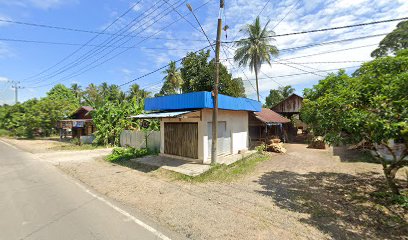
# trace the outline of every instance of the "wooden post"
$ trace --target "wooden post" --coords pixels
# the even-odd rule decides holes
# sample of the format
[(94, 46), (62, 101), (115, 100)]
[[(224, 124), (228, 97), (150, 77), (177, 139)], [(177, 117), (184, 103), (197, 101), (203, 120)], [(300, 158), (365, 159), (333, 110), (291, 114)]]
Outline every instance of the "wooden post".
[(213, 108), (212, 125), (212, 134), (211, 163), (213, 164), (217, 163), (217, 155), (218, 121), (218, 96), (219, 74), (220, 51), (221, 43), (222, 21), (222, 11), (224, 7), (224, 0), (220, 0), (220, 8), (218, 20), (217, 31), (216, 47), (215, 54), (215, 63), (216, 73), (214, 85), (213, 95), (213, 100), (214, 104)]

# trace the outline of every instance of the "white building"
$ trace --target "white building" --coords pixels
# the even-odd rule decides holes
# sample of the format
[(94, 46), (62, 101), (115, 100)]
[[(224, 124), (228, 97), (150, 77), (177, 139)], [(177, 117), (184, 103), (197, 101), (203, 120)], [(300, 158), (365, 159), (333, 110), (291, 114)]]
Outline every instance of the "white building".
[[(190, 93), (146, 99), (145, 104), (145, 111), (152, 111), (147, 114), (143, 114), (133, 117), (138, 119), (156, 118), (160, 119), (160, 128), (161, 138), (160, 155), (190, 160), (206, 164), (211, 164), (212, 123), (213, 101), (211, 92), (195, 92)], [(222, 157), (237, 154), (248, 149), (249, 140), (248, 133), (248, 122), (249, 112), (256, 112), (261, 110), (261, 105), (259, 102), (245, 98), (235, 98), (219, 94), (219, 101), (218, 126), (218, 136), (217, 151), (218, 159), (222, 159)]]

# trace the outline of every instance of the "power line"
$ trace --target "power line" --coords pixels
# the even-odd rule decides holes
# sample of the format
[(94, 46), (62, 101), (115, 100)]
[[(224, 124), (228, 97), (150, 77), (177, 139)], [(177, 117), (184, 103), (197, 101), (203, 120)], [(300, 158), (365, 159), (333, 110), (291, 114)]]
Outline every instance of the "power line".
[[(68, 79), (79, 75), (85, 72), (95, 68), (120, 55), (127, 51), (128, 49), (123, 50), (125, 51), (120, 52), (117, 54), (104, 61), (93, 66), (77, 74), (71, 75), (65, 78), (66, 79)], [(135, 44), (134, 46), (136, 46), (141, 43), (153, 36), (157, 34), (163, 30), (169, 27), (180, 20), (182, 19), (180, 18), (177, 19), (159, 30), (150, 36)], [(209, 0), (194, 10), (196, 10), (201, 9), (199, 8), (203, 7), (208, 4), (211, 0)], [(107, 55), (105, 54), (102, 58)], [(102, 59), (100, 58), (95, 61)], [(185, 2), (186, 2), (185, 0), (182, 4)], [(185, 14), (185, 16), (187, 15), (189, 14)], [(83, 67), (81, 70), (84, 69)], [(89, 64), (88, 66), (90, 66)], [(49, 83), (48, 85), (50, 85)]]
[[(167, 64), (167, 65), (161, 67), (143, 75), (135, 78), (131, 80), (119, 85), (119, 87), (121, 87), (127, 85), (131, 83), (139, 80), (153, 74), (162, 70), (170, 65), (171, 64)], [(211, 46), (206, 46), (194, 52), (195, 53), (196, 53), (205, 49), (209, 48)], [(179, 62), (186, 58), (187, 57), (184, 57), (174, 61), (172, 62)]]
[[(99, 55), (109, 48), (105, 46), (101, 48), (94, 48), (82, 55), (78, 58), (70, 63), (60, 68), (54, 72), (44, 77), (48, 79), (52, 78), (65, 72), (77, 66), (91, 58)], [(132, 28), (138, 23), (140, 23), (140, 25), (134, 29), (126, 35), (130, 35), (144, 25), (140, 22), (146, 19), (143, 19), (138, 22), (135, 22), (144, 15), (140, 14), (130, 22), (123, 27), (117, 31), (118, 33), (125, 32)], [(121, 41), (125, 39), (125, 37), (121, 37), (119, 40), (114, 40), (120, 36), (114, 36), (105, 40), (102, 44), (115, 44), (120, 42), (119, 46), (123, 45), (131, 40), (130, 38), (123, 42)], [(162, 4), (157, 7), (154, 7), (161, 1), (158, 1), (143, 14), (147, 16), (151, 15), (163, 6), (165, 4)], [(137, 33), (138, 34), (152, 25), (165, 16), (166, 15), (161, 14), (170, 8), (168, 8), (158, 13), (158, 14), (153, 17), (154, 18), (161, 16), (161, 17)], [(108, 55), (119, 48), (114, 46), (108, 53), (104, 55), (100, 58), (98, 60)], [(33, 84), (42, 82), (39, 81)]]
[(88, 44), (90, 43), (102, 34), (104, 33), (118, 21), (123, 17), (129, 13), (135, 6), (141, 2), (141, 0), (140, 0), (134, 4), (111, 23), (106, 27), (104, 29), (102, 32), (97, 33), (97, 35), (96, 35), (90, 39), (82, 46), (77, 49), (70, 54), (65, 57), (59, 61), (57, 63), (46, 69), (37, 74), (25, 79), (22, 81), (30, 79), (33, 77), (39, 76), (53, 68), (57, 66), (66, 60), (71, 57), (78, 52), (83, 49), (84, 45)]
[[(103, 47), (112, 48), (110, 47), (127, 48), (133, 48), (135, 47), (127, 46), (105, 45), (95, 44), (72, 43), (70, 42), (55, 42), (51, 41), (33, 40), (25, 39), (5, 38), (0, 38), (0, 41), (16, 42), (27, 43), (40, 44), (55, 45), (74, 46), (94, 47), (102, 48)], [(164, 40), (186, 41), (193, 41), (206, 42), (206, 40), (202, 40), (196, 39), (193, 40), (189, 39), (177, 39), (161, 38)], [(152, 48), (150, 49), (154, 49), (156, 48)]]
[[(75, 67), (92, 57), (96, 56), (103, 53), (107, 48), (105, 47), (99, 50), (95, 49), (97, 52), (93, 52), (94, 49), (89, 51), (83, 55), (75, 61), (58, 70), (54, 74), (46, 76), (48, 79), (54, 77)], [(171, 7), (169, 7), (164, 10), (160, 12), (152, 18), (160, 17), (155, 20), (147, 26), (141, 24), (136, 28), (131, 31), (134, 32), (141, 27), (145, 27), (137, 33), (139, 34), (146, 30), (146, 29), (154, 24), (170, 13), (171, 11), (165, 12)], [(105, 54), (89, 64), (78, 70), (81, 71), (87, 67), (109, 55), (111, 53), (115, 51), (119, 47), (115, 47), (109, 51)], [(151, 8), (144, 13), (147, 15), (151, 15), (160, 8), (163, 4), (155, 8), (158, 2), (156, 2)], [(129, 22), (125, 27), (124, 27), (117, 32), (126, 31), (136, 24), (130, 25), (138, 19), (141, 15)], [(116, 36), (103, 42), (109, 44), (118, 37)], [(126, 38), (124, 36), (120, 39), (113, 42), (116, 43)], [(119, 45), (122, 45), (130, 41), (132, 39), (129, 39)], [(47, 85), (37, 86), (40, 87), (49, 85), (51, 84), (45, 84)], [(130, 48), (124, 50), (122, 53), (130, 49)], [(138, 44), (132, 46), (132, 48), (137, 46)], [(139, 42), (140, 43), (147, 39), (145, 39)], [(132, 33), (128, 33), (129, 36)], [(150, 12), (148, 11), (153, 10)]]
[[(319, 29), (304, 31), (296, 32), (281, 34), (271, 36), (267, 36), (264, 38), (271, 38), (287, 36), (298, 35), (309, 33), (313, 33), (320, 32), (336, 30), (348, 28), (358, 27), (384, 23), (397, 21), (406, 20), (408, 19), (408, 17), (404, 17), (402, 18), (390, 19), (386, 20), (376, 21), (372, 22), (364, 23), (349, 25), (335, 27)], [(247, 39), (248, 38), (245, 38), (240, 40), (234, 41), (228, 41), (222, 43), (235, 43), (235, 42)]]
[(261, 14), (269, 3), (271, 1), (269, 0), (264, 4), (264, 5), (260, 12), (259, 12), (257, 16), (260, 16)]
[[(274, 78), (293, 77), (291, 76), (307, 75), (312, 73), (295, 73), (296, 74), (281, 75), (273, 76), (266, 78), (259, 78), (260, 80), (265, 79)], [(318, 73), (325, 72), (334, 71), (342, 69), (348, 69), (361, 67), (359, 65), (357, 66), (353, 66), (338, 68), (315, 71), (313, 73)], [(254, 79), (247, 79), (250, 81), (256, 80)]]
[(300, 1), (301, 0), (298, 0), (290, 9), (284, 16), (272, 29), (273, 30), (289, 15), (293, 10), (295, 7)]
[[(150, 75), (155, 73), (169, 66), (169, 64), (166, 65), (153, 71), (136, 78), (129, 81), (123, 84), (119, 85), (120, 87), (136, 81)], [(211, 47), (211, 45), (209, 45), (196, 51), (193, 53), (196, 53), (209, 47)], [(197, 10), (209, 3), (211, 1), (207, 1), (207, 2), (203, 4), (197, 8), (195, 9)], [(31, 87), (32, 88), (37, 88), (50, 85), (54, 83), (56, 82), (51, 83), (46, 85)], [(168, 25), (169, 26), (180, 20), (182, 18), (179, 18), (179, 19), (173, 22)], [(182, 61), (185, 57), (182, 58), (175, 61), (176, 62)], [(156, 34), (162, 30), (159, 30), (159, 31), (154, 34)]]
[[(389, 33), (385, 33), (381, 34), (377, 34), (373, 35), (363, 36), (352, 38), (338, 40), (326, 42), (323, 42), (311, 44), (296, 47), (281, 49), (278, 51), (292, 51), (302, 49), (309, 48), (317, 46), (321, 46), (335, 44), (345, 42), (358, 40), (370, 38), (387, 35)], [(234, 49), (231, 47), (230, 47), (230, 48)], [(223, 60), (225, 60), (224, 58)]]

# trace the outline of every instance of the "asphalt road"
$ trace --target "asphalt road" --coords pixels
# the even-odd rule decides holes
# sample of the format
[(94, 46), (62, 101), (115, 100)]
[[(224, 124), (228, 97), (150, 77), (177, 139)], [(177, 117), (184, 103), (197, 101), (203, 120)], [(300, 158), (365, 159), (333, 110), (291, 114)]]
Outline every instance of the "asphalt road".
[(65, 176), (50, 164), (35, 158), (32, 154), (21, 151), (0, 141), (0, 240), (27, 239), (39, 239), (43, 240), (50, 239), (73, 239), (77, 240), (86, 239), (112, 239), (116, 240), (127, 239), (169, 239), (164, 234), (134, 215), (124, 210), (117, 205), (88, 190), (71, 179)]

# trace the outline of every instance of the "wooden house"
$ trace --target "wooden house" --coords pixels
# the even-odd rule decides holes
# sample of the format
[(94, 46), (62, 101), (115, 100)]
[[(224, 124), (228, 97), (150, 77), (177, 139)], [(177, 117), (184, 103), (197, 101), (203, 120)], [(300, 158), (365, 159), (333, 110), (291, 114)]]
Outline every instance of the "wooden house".
[(254, 112), (249, 114), (249, 118), (248, 122), (249, 126), (249, 135), (252, 147), (264, 142), (268, 142), (266, 141), (273, 138), (278, 138), (285, 142), (287, 141), (287, 134), (286, 132), (287, 126), (291, 121), (287, 118), (267, 108), (262, 108), (261, 112)]
[(77, 138), (84, 142), (89, 142), (88, 138), (92, 135), (92, 133), (96, 131), (96, 128), (92, 120), (91, 112), (95, 109), (89, 106), (82, 106), (77, 110), (67, 119), (61, 120), (57, 122), (57, 129), (59, 129), (60, 135), (60, 140), (70, 134), (73, 138)]

